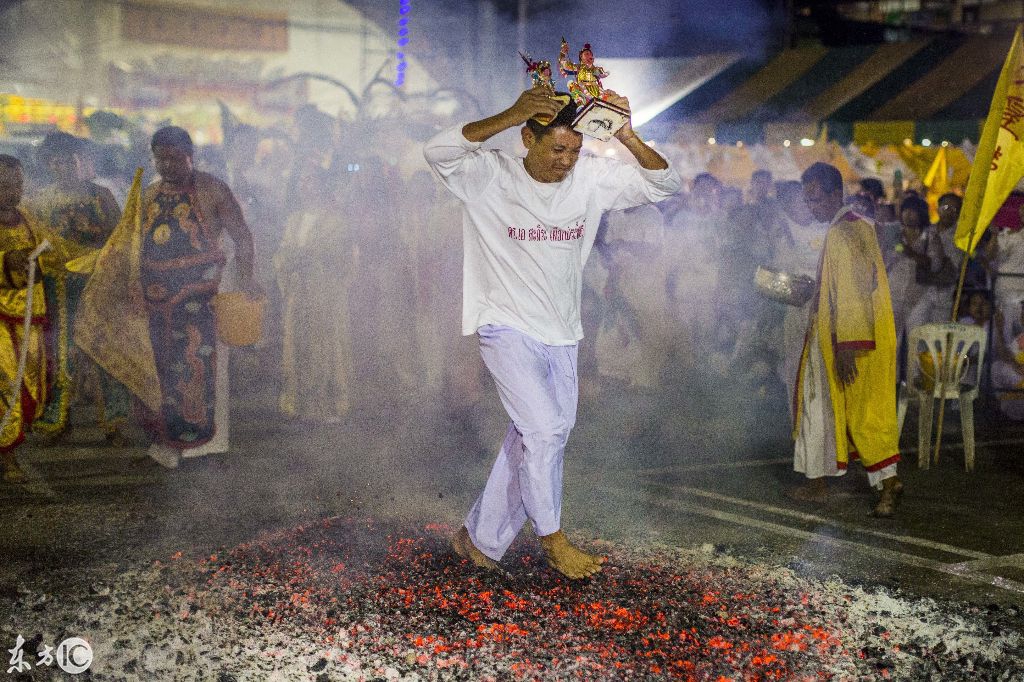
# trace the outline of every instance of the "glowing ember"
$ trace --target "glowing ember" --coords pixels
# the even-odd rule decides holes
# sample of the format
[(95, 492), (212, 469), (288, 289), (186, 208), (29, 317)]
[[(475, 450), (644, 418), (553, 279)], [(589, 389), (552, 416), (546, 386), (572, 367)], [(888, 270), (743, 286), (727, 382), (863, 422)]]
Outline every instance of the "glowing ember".
[[(696, 566), (681, 574), (662, 563), (612, 561), (596, 580), (580, 583), (568, 581), (545, 568), (543, 562), (515, 546), (507, 565), (515, 566), (514, 575), (485, 574), (452, 557), (446, 545), (451, 529), (437, 525), (408, 535), (364, 521), (334, 521), (238, 548), (202, 564), (217, 602), (206, 606), (226, 615), (261, 617), (274, 624), (322, 634), (324, 644), (389, 658), (399, 673), (457, 669), (470, 678), (487, 675), (499, 661), (516, 677), (562, 679), (568, 676), (705, 679), (782, 680), (817, 674), (862, 655), (808, 594), (789, 594), (764, 582), (759, 593), (749, 592), (750, 580), (742, 571)], [(886, 652), (872, 656), (881, 675), (888, 671)]]
[(483, 573), (452, 557), (446, 542), (453, 529), (436, 525), (420, 529), (363, 520), (335, 520), (284, 531), (192, 561), (180, 552), (140, 573), (122, 575), (103, 603), (81, 603), (74, 618), (51, 609), (61, 631), (69, 628), (96, 641), (95, 679), (177, 678), (184, 666), (217, 674), (218, 680), (453, 679), (588, 679), (781, 680), (920, 679), (1024, 679), (1024, 657), (1016, 614), (1000, 614), (998, 624), (962, 611), (943, 613), (934, 604), (907, 602), (882, 593), (867, 593), (834, 580), (823, 583), (800, 578), (783, 568), (746, 564), (712, 553), (630, 547), (612, 548), (608, 567), (591, 582), (571, 582), (548, 570), (527, 541), (514, 547), (504, 563), (511, 574)]

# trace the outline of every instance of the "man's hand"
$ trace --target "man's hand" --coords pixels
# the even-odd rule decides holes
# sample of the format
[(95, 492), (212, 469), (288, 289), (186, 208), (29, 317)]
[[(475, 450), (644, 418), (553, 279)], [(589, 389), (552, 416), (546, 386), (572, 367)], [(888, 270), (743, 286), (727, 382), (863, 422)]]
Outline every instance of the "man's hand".
[(32, 249), (28, 248), (7, 251), (4, 256), (4, 266), (8, 273), (24, 273), (28, 271), (29, 259)]
[(511, 107), (493, 116), (467, 124), (462, 128), (462, 133), (466, 140), (475, 143), (480, 143), (501, 132), (510, 128), (521, 125), (530, 119), (536, 117), (540, 120), (550, 121), (560, 112), (564, 104), (550, 96), (550, 90), (538, 85), (523, 92)]
[(551, 120), (560, 112), (564, 104), (550, 96), (550, 91), (541, 86), (537, 85), (523, 92), (508, 111), (514, 121), (514, 125), (519, 125), (534, 117), (544, 120)]
[(835, 361), (836, 373), (839, 380), (843, 385), (851, 385), (859, 373), (856, 366), (856, 350), (838, 350), (835, 355)]
[(911, 254), (915, 254), (916, 252), (915, 247), (920, 238), (922, 231), (920, 228), (907, 226), (903, 226), (901, 230), (901, 237), (904, 243), (905, 251)]
[[(605, 90), (603, 99), (609, 103), (630, 112), (631, 111), (628, 99), (611, 90)], [(620, 129), (615, 133), (615, 137), (621, 142), (625, 142), (630, 139), (636, 137), (636, 133), (631, 126), (631, 116)]]
[[(632, 128), (631, 116), (615, 134), (615, 138), (633, 155), (643, 169), (650, 170), (662, 170), (668, 168), (668, 163), (660, 154), (646, 144)], [(628, 112), (631, 111), (628, 99), (610, 90), (605, 90), (603, 97), (604, 101), (624, 109)]]

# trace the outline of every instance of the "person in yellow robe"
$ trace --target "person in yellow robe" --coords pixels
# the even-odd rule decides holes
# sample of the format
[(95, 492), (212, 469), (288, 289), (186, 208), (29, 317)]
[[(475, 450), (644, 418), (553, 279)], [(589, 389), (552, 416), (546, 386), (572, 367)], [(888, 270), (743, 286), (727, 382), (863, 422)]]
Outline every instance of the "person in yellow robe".
[(812, 480), (798, 497), (821, 500), (825, 495), (825, 476), (844, 475), (850, 460), (859, 458), (867, 471), (870, 485), (881, 490), (881, 498), (872, 513), (879, 517), (893, 516), (903, 487), (897, 475), (898, 435), (896, 416), (896, 334), (886, 273), (873, 224), (843, 205), (843, 179), (835, 167), (819, 162), (807, 169), (801, 179), (805, 200), (816, 220), (831, 221), (820, 261), (794, 398), (795, 469)]
[[(24, 179), (21, 162), (15, 157), (0, 154), (0, 285), (0, 406), (3, 416), (0, 420), (0, 466), (5, 483), (22, 483), (26, 477), (16, 459), (16, 449), (35, 420), (42, 416), (46, 400), (46, 355), (43, 330), (47, 314), (42, 273), (53, 274), (62, 271), (64, 263), (70, 258), (82, 255), (88, 251), (53, 234), (20, 208), (23, 193)], [(39, 270), (32, 287), (31, 320), (26, 336), (24, 322), (29, 304), (28, 267), (31, 254), (45, 239), (51, 243), (51, 249), (39, 258)], [(27, 345), (25, 372), (19, 386), (17, 382), (20, 351)]]

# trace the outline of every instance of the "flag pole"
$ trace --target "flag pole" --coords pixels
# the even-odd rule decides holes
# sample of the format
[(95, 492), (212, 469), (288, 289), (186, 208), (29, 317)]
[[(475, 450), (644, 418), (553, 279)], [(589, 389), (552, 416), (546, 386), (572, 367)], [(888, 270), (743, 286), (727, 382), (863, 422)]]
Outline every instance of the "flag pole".
[[(966, 272), (969, 260), (972, 256), (964, 251), (964, 256), (962, 260), (954, 301), (950, 317), (950, 322), (957, 322), (957, 314), (959, 309), (963, 287), (965, 283)], [(971, 229), (969, 239), (973, 243), (977, 228), (977, 223)]]
[[(954, 239), (956, 246), (965, 252), (950, 319), (955, 322), (962, 295), (968, 261), (976, 249), (975, 238), (979, 236), (979, 225), (982, 233), (991, 221), (997, 208), (1024, 174), (1024, 153), (1021, 105), (1024, 100), (1024, 48), (1021, 43), (1024, 24), (1018, 24), (1008, 53), (1000, 73), (972, 167)], [(940, 411), (937, 424), (934, 461), (938, 461), (944, 414), (946, 385), (950, 380), (959, 381), (959, 377), (950, 376), (955, 365), (952, 356), (952, 331), (947, 336), (938, 377), (939, 385)]]

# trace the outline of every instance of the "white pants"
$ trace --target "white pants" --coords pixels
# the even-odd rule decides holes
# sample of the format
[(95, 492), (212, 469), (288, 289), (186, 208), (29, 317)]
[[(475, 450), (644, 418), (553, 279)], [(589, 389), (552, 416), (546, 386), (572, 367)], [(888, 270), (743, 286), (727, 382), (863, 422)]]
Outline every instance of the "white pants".
[(560, 521), (564, 448), (575, 422), (578, 396), (577, 346), (548, 346), (512, 328), (488, 325), (478, 330), (481, 355), (494, 380), (501, 400), (512, 421), (484, 489), (470, 510), (465, 524), (474, 545), (490, 559), (500, 560), (529, 517), (538, 536), (549, 535), (561, 529)]
[[(800, 386), (801, 412), (800, 426), (794, 450), (794, 469), (812, 480), (826, 476), (843, 476), (847, 470), (838, 466), (834, 418), (829, 385), (816, 330), (810, 341), (807, 361)], [(882, 481), (897, 475), (897, 464), (891, 464), (876, 471), (868, 471), (868, 483), (875, 488), (881, 488)]]
[(214, 421), (215, 430), (212, 438), (202, 445), (192, 448), (188, 448), (181, 451), (181, 457), (189, 458), (228, 452), (230, 432), (229, 427), (230, 422), (229, 347), (218, 341), (217, 346), (215, 386)]

